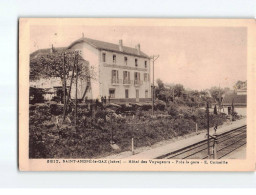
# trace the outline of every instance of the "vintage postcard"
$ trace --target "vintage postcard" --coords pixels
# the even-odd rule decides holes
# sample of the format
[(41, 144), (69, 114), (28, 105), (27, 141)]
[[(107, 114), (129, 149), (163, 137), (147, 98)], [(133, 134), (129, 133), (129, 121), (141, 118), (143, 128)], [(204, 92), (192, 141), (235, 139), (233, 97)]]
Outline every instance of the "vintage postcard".
[(256, 24), (254, 19), (162, 19), (110, 18), (19, 18), (19, 170), (24, 171), (255, 171), (255, 81)]

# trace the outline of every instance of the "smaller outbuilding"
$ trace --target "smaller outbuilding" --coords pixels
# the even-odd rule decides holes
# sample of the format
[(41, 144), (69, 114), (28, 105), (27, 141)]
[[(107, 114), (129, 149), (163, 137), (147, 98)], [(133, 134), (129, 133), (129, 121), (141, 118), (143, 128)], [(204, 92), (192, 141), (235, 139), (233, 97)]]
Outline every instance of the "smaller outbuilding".
[(247, 110), (247, 96), (246, 89), (241, 89), (241, 92), (238, 90), (231, 92), (225, 94), (222, 102), (222, 106), (223, 112), (229, 115), (232, 113), (232, 106), (234, 110), (238, 115), (241, 115), (246, 116)]

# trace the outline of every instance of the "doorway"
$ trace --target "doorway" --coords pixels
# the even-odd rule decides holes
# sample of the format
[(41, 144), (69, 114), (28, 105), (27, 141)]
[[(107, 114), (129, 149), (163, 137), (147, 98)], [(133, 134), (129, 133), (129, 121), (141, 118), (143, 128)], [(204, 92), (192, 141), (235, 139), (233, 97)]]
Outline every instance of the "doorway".
[(127, 89), (125, 89), (125, 98), (129, 98), (129, 90)]
[(136, 89), (136, 102), (139, 102), (139, 89)]

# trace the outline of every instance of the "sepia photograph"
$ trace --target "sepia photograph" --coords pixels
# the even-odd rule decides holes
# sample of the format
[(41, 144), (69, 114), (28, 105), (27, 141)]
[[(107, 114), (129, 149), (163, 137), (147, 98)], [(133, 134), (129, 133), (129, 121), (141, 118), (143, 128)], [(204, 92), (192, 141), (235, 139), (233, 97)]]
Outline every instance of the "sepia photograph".
[(172, 24), (172, 20), (156, 19), (131, 19), (82, 19), (78, 20), (52, 19), (32, 19), (25, 32), (24, 28), (30, 19), (24, 19), (20, 24), (20, 46), (19, 51), (26, 51), (20, 60), (26, 59), (23, 68), (20, 63), (20, 91), (20, 105), (24, 103), (27, 107), (19, 110), (26, 113), (28, 123), (24, 135), (20, 129), (19, 135), (26, 138), (19, 142), (25, 142), (27, 160), (45, 160), (46, 164), (81, 163), (81, 159), (90, 159), (97, 164), (107, 162), (111, 164), (133, 165), (140, 164), (184, 164), (185, 160), (192, 160), (196, 164), (228, 164), (228, 160), (248, 160), (248, 114), (247, 110), (248, 78), (247, 74), (249, 40), (248, 26), (251, 20), (244, 20), (245, 25), (234, 25), (236, 20), (232, 20), (230, 25), (220, 20), (211, 20), (215, 25), (195, 25), (194, 21), (183, 24), (176, 21)]

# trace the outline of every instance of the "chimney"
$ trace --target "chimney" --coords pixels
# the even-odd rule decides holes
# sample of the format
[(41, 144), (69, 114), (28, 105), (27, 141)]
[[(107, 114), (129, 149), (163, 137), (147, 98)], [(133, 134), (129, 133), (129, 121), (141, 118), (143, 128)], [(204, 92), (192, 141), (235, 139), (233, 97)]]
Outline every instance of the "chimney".
[(52, 46), (50, 50), (50, 53), (53, 53), (54, 52), (53, 43)]
[(140, 54), (140, 44), (138, 44), (136, 45), (137, 53), (139, 56)]
[(122, 40), (119, 40), (119, 51), (123, 52), (123, 44)]

